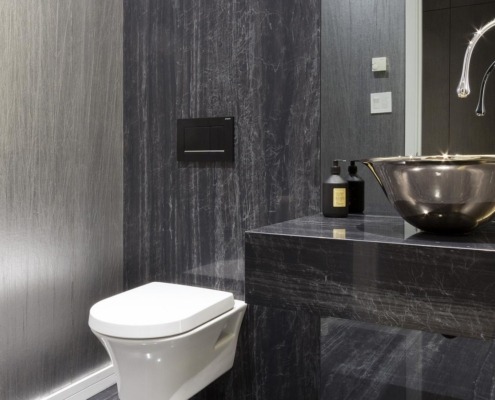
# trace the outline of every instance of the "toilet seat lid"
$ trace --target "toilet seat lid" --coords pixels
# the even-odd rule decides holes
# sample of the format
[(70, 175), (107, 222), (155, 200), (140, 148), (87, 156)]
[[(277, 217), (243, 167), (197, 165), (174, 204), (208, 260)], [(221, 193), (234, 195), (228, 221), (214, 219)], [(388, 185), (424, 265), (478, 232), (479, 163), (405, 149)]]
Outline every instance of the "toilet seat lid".
[(113, 296), (96, 303), (90, 310), (89, 325), (96, 332), (110, 336), (134, 339), (159, 338), (181, 334), (191, 330), (228, 311), (234, 307), (234, 299), (232, 293), (202, 288), (159, 282), (153, 282)]

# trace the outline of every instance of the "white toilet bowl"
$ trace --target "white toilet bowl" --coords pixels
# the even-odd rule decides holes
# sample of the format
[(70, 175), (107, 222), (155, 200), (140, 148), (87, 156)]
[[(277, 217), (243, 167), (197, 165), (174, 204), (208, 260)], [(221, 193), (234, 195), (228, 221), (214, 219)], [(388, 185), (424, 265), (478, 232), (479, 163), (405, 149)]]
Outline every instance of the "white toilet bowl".
[(89, 326), (105, 347), (116, 369), (118, 390), (120, 400), (179, 400), (188, 399), (231, 368), (233, 364), (238, 336), (246, 306), (245, 302), (234, 300), (232, 293), (194, 287), (158, 282), (154, 282), (98, 302), (90, 309)]

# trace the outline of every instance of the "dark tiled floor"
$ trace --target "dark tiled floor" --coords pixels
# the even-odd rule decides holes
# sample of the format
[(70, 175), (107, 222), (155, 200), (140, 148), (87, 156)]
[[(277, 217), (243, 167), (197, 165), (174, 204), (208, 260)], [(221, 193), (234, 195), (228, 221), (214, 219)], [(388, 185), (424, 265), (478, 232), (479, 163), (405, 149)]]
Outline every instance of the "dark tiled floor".
[(109, 388), (90, 398), (87, 400), (119, 400), (117, 392), (117, 387), (118, 386), (114, 385)]

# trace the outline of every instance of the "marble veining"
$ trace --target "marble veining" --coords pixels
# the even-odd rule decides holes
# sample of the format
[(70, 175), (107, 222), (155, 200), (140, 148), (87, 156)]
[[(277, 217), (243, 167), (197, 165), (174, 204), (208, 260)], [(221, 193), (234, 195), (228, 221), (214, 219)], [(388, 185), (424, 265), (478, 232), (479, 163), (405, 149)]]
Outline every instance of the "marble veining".
[[(153, 280), (174, 282), (232, 291), (237, 298), (244, 299), (244, 230), (319, 212), (320, 22), (320, 2), (313, 0), (207, 0), (124, 0), (124, 243), (125, 285), (130, 288)], [(289, 326), (303, 324), (307, 316), (297, 317), (291, 312), (250, 307), (244, 322), (234, 369), (195, 397), (199, 398), (263, 398), (261, 394), (279, 390), (280, 398), (291, 399), (305, 389), (301, 382), (309, 382), (319, 376), (309, 364), (316, 365), (317, 352), (305, 351), (305, 341), (313, 341), (313, 337), (288, 333)], [(181, 118), (214, 117), (233, 116), (235, 120), (235, 161), (231, 163), (176, 162), (176, 119)], [(295, 349), (300, 349), (306, 357), (301, 357)], [(313, 381), (310, 391), (317, 390)], [(266, 373), (268, 364), (273, 374)]]
[[(126, 286), (131, 287), (153, 279), (161, 279), (230, 290), (242, 299), (244, 274), (244, 230), (315, 212), (319, 209), (318, 143), (319, 93), (319, 2), (294, 0), (282, 3), (265, 0), (232, 2), (223, 0), (203, 2), (193, 0), (183, 1), (130, 0), (124, 2), (125, 17), (124, 70), (126, 83), (125, 92), (125, 240)], [(176, 162), (176, 118), (226, 116), (235, 118), (235, 163)]]
[(488, 339), (495, 337), (495, 294), (492, 288), (495, 277), (494, 263), (495, 247), (490, 241), (493, 233), (493, 224), (469, 236), (455, 238), (421, 234), (404, 235), (404, 227), (401, 218), (357, 216), (345, 219), (328, 219), (317, 215), (254, 230), (246, 233), (246, 300), (254, 304), (273, 304), (287, 309), (304, 310), (324, 316), (331, 316), (395, 326), (462, 336)]

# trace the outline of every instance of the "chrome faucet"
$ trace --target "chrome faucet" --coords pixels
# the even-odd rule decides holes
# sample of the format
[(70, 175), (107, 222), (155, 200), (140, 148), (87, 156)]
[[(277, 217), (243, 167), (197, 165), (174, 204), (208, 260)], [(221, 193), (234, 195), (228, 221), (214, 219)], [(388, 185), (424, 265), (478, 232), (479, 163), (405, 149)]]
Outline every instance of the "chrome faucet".
[[(483, 34), (495, 26), (495, 19), (486, 24), (475, 33), (469, 43), (465, 53), (461, 77), (457, 90), (458, 97), (465, 98), (470, 94), (469, 77), (469, 69), (471, 56), (476, 44)], [(487, 79), (494, 68), (494, 62), (486, 71), (484, 75), (480, 93), (480, 97), (477, 109), (476, 111), (477, 115), (484, 115), (484, 91)]]

